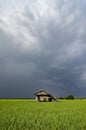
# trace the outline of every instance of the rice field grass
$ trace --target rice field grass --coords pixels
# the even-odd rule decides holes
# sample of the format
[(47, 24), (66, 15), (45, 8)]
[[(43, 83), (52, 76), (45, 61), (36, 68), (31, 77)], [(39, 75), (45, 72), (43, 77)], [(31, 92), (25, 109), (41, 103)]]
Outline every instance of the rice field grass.
[(60, 100), (56, 102), (37, 102), (33, 100), (0, 100), (0, 130), (86, 130), (86, 100)]

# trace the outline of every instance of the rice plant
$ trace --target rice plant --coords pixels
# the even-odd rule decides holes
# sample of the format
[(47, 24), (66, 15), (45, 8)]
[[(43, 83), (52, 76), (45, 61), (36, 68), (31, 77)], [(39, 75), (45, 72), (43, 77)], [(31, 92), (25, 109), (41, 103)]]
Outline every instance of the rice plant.
[(86, 100), (60, 100), (56, 102), (37, 102), (33, 100), (0, 100), (0, 130), (86, 130)]

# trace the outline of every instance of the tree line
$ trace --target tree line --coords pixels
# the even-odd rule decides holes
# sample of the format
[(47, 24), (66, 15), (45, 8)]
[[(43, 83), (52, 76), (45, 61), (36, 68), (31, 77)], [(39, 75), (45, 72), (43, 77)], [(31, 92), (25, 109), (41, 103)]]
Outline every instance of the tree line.
[(69, 95), (65, 97), (60, 97), (57, 99), (65, 99), (69, 100), (69, 99), (73, 100), (74, 98), (74, 96), (73, 95)]

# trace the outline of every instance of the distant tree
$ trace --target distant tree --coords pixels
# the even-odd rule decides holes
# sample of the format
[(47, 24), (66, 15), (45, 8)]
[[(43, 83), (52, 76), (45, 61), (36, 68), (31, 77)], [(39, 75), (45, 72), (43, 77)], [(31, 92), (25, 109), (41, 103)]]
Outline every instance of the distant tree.
[(65, 98), (68, 99), (72, 99), (73, 101), (74, 97), (73, 95), (69, 95)]
[(60, 97), (57, 99), (64, 99), (64, 97)]

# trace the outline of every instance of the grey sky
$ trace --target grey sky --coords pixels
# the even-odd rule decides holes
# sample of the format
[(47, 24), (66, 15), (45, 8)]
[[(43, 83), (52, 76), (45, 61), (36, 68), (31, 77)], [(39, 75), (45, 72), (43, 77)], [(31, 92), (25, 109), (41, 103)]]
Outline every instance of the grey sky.
[(82, 97), (86, 96), (86, 0), (76, 0), (78, 1), (72, 0), (40, 0), (17, 0), (0, 0), (0, 97), (33, 97), (33, 93), (41, 89), (48, 91), (53, 94), (59, 96), (65, 96), (68, 94), (72, 94), (79, 97), (82, 96)]

